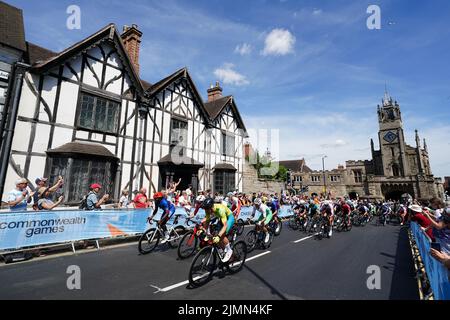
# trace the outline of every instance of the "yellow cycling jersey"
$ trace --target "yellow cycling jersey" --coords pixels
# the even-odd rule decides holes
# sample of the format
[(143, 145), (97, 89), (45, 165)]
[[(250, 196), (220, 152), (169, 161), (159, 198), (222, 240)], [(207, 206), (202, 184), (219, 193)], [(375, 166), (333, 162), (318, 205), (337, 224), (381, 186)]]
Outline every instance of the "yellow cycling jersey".
[[(232, 211), (226, 206), (222, 204), (214, 204), (213, 209), (213, 215), (218, 218), (222, 221), (227, 220), (228, 216), (232, 215)], [(209, 221), (211, 220), (211, 214), (210, 216), (207, 212), (206, 215), (206, 220)]]

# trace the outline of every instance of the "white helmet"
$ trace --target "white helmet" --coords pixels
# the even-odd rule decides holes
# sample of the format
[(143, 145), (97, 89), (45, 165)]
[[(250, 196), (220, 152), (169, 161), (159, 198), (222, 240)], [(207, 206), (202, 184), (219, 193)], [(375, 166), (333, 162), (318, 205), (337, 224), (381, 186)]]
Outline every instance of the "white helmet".
[(197, 195), (196, 201), (200, 203), (201, 203), (206, 199), (204, 195), (199, 195), (198, 197)]
[(261, 205), (262, 203), (262, 202), (260, 198), (256, 198), (254, 201), (254, 205)]

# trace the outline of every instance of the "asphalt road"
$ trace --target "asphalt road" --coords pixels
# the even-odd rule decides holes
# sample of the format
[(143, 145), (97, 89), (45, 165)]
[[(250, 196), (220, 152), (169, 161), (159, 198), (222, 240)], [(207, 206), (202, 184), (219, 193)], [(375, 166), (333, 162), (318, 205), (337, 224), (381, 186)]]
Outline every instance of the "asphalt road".
[[(263, 300), (282, 299), (325, 299), (329, 300), (358, 299), (381, 300), (392, 299), (419, 299), (406, 228), (397, 226), (378, 227), (374, 225), (363, 227), (354, 227), (350, 233), (334, 233), (331, 239), (318, 240), (314, 238), (303, 239), (308, 235), (298, 231), (291, 231), (285, 223), (282, 234), (276, 238), (268, 251), (255, 250), (248, 257), (248, 261), (240, 273), (223, 277), (216, 276), (202, 288), (190, 289), (187, 283), (189, 267), (192, 259), (177, 261), (176, 249), (169, 249), (164, 246), (149, 255), (139, 255), (135, 244), (86, 253), (35, 260), (13, 265), (0, 265), (0, 299), (175, 299), (185, 300), (189, 299), (210, 300), (224, 299), (231, 300), (240, 299)], [(66, 271), (70, 265), (79, 265), (81, 272), (81, 290), (68, 290), (66, 284), (69, 275)], [(372, 265), (378, 266), (381, 271), (381, 289), (369, 290), (367, 286), (368, 273), (367, 268)]]

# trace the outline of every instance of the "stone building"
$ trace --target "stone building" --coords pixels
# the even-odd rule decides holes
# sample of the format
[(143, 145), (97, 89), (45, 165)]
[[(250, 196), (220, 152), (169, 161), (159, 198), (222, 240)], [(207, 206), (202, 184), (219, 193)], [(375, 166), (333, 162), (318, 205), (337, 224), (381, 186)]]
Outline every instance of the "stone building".
[[(314, 171), (306, 167), (304, 159), (295, 161), (281, 162), (292, 171), (293, 188), (299, 191), (307, 187), (308, 193), (327, 194), (331, 193), (332, 197), (341, 196), (386, 199), (398, 199), (406, 193), (417, 199), (429, 199), (433, 197), (443, 198), (444, 194), (442, 179), (434, 177), (430, 166), (428, 148), (424, 138), (422, 146), (417, 129), (415, 136), (415, 146), (408, 145), (405, 140), (401, 111), (399, 104), (386, 93), (381, 105), (378, 106), (378, 115), (379, 129), (378, 136), (380, 150), (375, 150), (374, 143), (371, 139), (371, 148), (372, 160), (346, 161), (345, 167), (341, 166), (334, 170)], [(298, 163), (293, 165), (289, 163)]]

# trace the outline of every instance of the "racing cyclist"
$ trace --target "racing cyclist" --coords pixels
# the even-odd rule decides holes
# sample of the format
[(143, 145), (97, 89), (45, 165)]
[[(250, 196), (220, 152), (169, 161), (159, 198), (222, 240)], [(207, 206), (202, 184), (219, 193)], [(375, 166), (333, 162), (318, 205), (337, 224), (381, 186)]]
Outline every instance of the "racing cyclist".
[(266, 204), (262, 203), (262, 199), (256, 198), (254, 202), (253, 210), (251, 218), (255, 217), (256, 211), (260, 212), (260, 215), (256, 223), (258, 227), (258, 228), (262, 228), (265, 233), (265, 238), (264, 242), (266, 243), (269, 241), (270, 237), (267, 227), (268, 223), (269, 224), (273, 217), (273, 213), (272, 211)]
[(202, 206), (205, 211), (206, 215), (202, 222), (203, 227), (207, 229), (213, 217), (217, 217), (220, 221), (222, 223), (222, 227), (218, 235), (213, 238), (213, 242), (220, 245), (225, 250), (225, 254), (222, 260), (224, 262), (228, 262), (233, 254), (230, 243), (227, 237), (228, 234), (232, 228), (235, 221), (232, 211), (226, 206), (222, 204), (214, 203), (214, 198), (206, 198), (203, 202)]
[(170, 202), (167, 198), (167, 196), (164, 191), (162, 192), (158, 192), (154, 194), (153, 198), (155, 201), (154, 210), (151, 217), (149, 217), (149, 222), (151, 222), (158, 211), (158, 209), (162, 209), (163, 212), (160, 219), (158, 223), (159, 227), (164, 231), (165, 236), (161, 243), (165, 243), (169, 240), (170, 236), (166, 226), (166, 224), (174, 214), (176, 209), (174, 204)]

